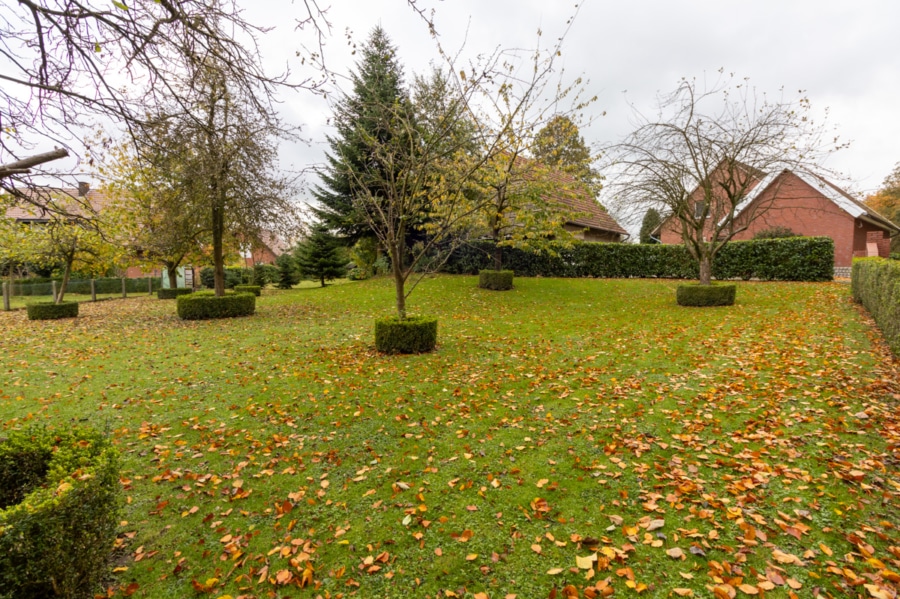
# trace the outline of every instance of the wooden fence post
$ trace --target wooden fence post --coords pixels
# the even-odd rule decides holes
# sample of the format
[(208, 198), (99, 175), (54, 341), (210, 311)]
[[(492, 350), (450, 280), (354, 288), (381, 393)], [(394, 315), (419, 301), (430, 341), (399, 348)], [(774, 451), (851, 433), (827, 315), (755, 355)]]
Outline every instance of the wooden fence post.
[(52, 299), (54, 303), (56, 302), (57, 294), (57, 284), (55, 280), (54, 280), (52, 281), (51, 282), (51, 289)]
[(152, 296), (153, 295), (152, 284), (152, 277), (150, 276), (148, 276), (148, 295)]
[(122, 287), (122, 298), (127, 298), (126, 284), (126, 280), (124, 277), (121, 279)]
[(9, 312), (10, 308), (10, 290), (8, 282), (3, 282), (2, 286), (3, 302), (4, 310)]
[(96, 292), (95, 279), (92, 278), (90, 281), (91, 299), (92, 303), (97, 301), (96, 296)]

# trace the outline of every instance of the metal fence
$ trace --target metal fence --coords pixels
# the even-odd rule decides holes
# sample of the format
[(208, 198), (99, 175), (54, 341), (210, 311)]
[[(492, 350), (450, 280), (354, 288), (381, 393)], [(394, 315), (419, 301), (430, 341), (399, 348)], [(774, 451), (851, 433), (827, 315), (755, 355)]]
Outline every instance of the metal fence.
[[(151, 294), (162, 288), (161, 279), (157, 277), (147, 277), (138, 279), (124, 278), (108, 278), (69, 280), (64, 293), (76, 295), (89, 295), (92, 301), (96, 301), (98, 295), (116, 295), (121, 294), (121, 298), (127, 297), (129, 293), (133, 295), (142, 293)], [(2, 282), (3, 310), (10, 310), (11, 297), (40, 297), (53, 298), (58, 292), (61, 281), (37, 282), (18, 282), (14, 280)]]

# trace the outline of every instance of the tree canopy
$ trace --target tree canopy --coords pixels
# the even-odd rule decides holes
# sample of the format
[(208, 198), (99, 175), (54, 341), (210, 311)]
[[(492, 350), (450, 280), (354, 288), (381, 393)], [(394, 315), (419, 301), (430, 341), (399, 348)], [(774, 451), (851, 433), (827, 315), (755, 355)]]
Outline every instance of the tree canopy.
[[(890, 220), (895, 224), (900, 224), (900, 163), (897, 163), (892, 171), (884, 180), (880, 189), (875, 193), (866, 198), (866, 203), (872, 208)], [(892, 253), (900, 252), (900, 235), (891, 239), (891, 249)]]

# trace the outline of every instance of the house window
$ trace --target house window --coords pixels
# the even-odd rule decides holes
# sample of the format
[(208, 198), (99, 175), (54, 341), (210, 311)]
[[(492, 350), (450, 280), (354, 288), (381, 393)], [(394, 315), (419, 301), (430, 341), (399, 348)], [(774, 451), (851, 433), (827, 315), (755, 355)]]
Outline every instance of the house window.
[(694, 219), (698, 219), (702, 217), (705, 207), (705, 202), (699, 201), (694, 203)]

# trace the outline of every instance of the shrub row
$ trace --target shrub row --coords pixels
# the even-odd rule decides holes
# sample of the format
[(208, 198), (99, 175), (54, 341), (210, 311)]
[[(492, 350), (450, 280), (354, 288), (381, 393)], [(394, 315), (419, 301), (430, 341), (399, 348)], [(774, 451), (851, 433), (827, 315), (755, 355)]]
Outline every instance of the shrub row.
[(509, 270), (481, 270), (479, 273), (479, 287), (484, 289), (495, 290), (510, 290), (513, 286), (513, 271)]
[(48, 320), (66, 318), (73, 318), (78, 316), (79, 306), (78, 302), (64, 301), (58, 304), (51, 302), (38, 302), (27, 304), (26, 307), (27, 315), (29, 320)]
[[(683, 245), (603, 243), (578, 242), (571, 248), (561, 248), (555, 257), (544, 253), (535, 254), (513, 248), (502, 248), (503, 269), (514, 271), (517, 276), (624, 278), (698, 278), (698, 267)], [(730, 242), (720, 250), (713, 266), (713, 276), (718, 279), (750, 279), (800, 281), (831, 281), (833, 274), (834, 248), (833, 239), (825, 237), (794, 237), (788, 238)], [(493, 242), (479, 241), (457, 249), (447, 262), (443, 270), (455, 274), (476, 274), (481, 270), (491, 268)]]
[[(254, 282), (254, 270), (251, 268), (225, 268), (225, 288), (232, 289), (237, 285)], [(214, 289), (214, 267), (203, 267), (200, 272), (200, 277), (201, 283), (206, 289)]]
[(187, 295), (194, 292), (192, 288), (165, 288), (157, 290), (157, 295), (158, 299), (175, 299), (182, 295)]
[(883, 333), (888, 344), (894, 354), (900, 357), (900, 262), (881, 258), (863, 258), (853, 260), (851, 275), (851, 286), (853, 298), (867, 309)]
[(209, 292), (198, 292), (177, 297), (177, 315), (184, 320), (196, 320), (226, 318), (252, 315), (255, 311), (256, 296), (251, 293), (231, 293), (218, 297)]
[(410, 316), (403, 320), (394, 317), (390, 317), (376, 320), (375, 327), (375, 339), (376, 349), (380, 352), (393, 354), (398, 353), (419, 353), (430, 352), (435, 348), (437, 336), (437, 319), (418, 316)]
[(108, 558), (114, 544), (119, 517), (117, 454), (108, 441), (94, 431), (77, 429), (55, 433), (40, 429), (12, 432), (0, 446), (0, 596), (21, 599), (56, 597), (93, 597), (108, 574)]

